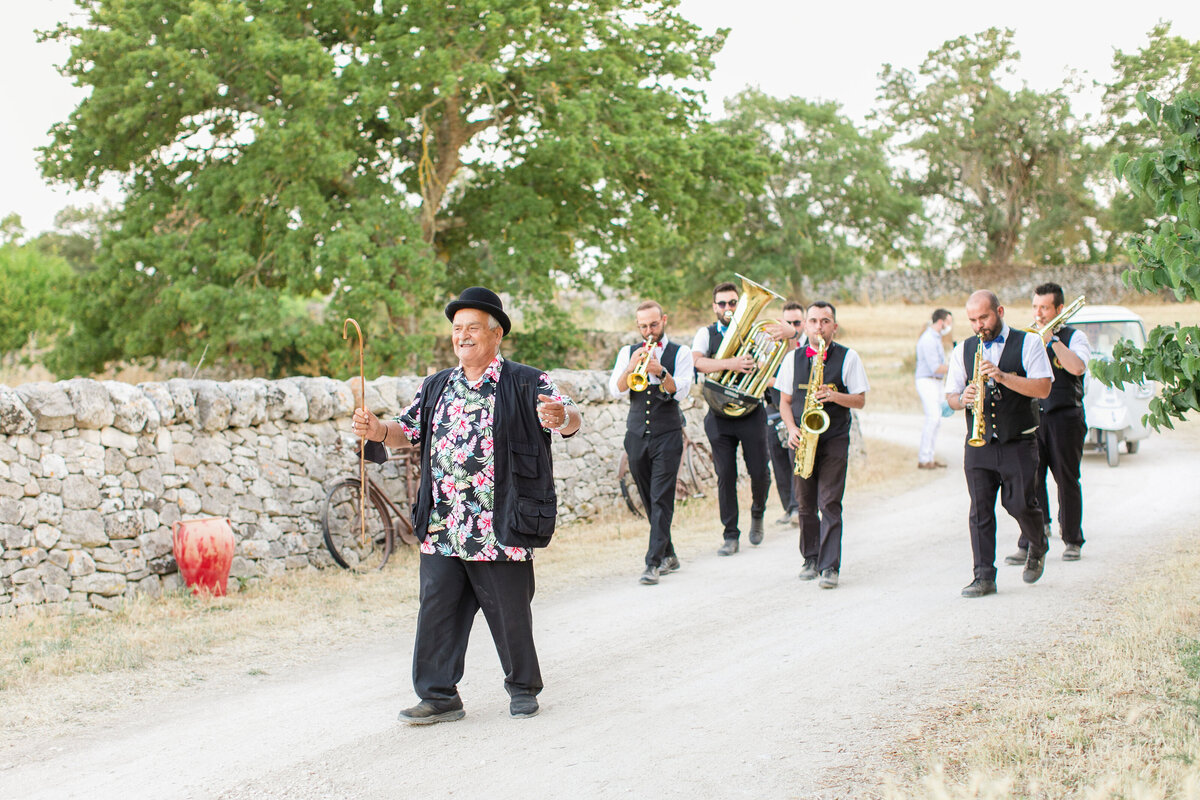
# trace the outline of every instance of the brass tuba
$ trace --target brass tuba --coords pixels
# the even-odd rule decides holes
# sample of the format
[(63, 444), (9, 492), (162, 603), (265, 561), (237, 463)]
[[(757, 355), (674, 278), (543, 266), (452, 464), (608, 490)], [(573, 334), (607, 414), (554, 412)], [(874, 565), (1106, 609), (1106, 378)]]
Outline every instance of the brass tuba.
[(824, 360), (828, 342), (818, 336), (818, 352), (813, 358), (808, 380), (805, 398), (805, 404), (798, 424), (801, 430), (801, 437), (795, 456), (794, 474), (804, 478), (810, 477), (815, 463), (815, 454), (820, 434), (828, 429), (830, 420), (821, 403), (816, 400), (816, 391), (821, 388), (824, 377)]
[(756, 362), (755, 368), (746, 374), (730, 370), (710, 374), (703, 383), (702, 394), (711, 408), (722, 416), (736, 418), (751, 412), (759, 405), (771, 379), (776, 375), (787, 349), (786, 341), (774, 341), (765, 329), (770, 320), (756, 321), (764, 308), (775, 299), (784, 300), (782, 296), (738, 274), (743, 283), (738, 305), (720, 346), (713, 358), (722, 359), (749, 354)]

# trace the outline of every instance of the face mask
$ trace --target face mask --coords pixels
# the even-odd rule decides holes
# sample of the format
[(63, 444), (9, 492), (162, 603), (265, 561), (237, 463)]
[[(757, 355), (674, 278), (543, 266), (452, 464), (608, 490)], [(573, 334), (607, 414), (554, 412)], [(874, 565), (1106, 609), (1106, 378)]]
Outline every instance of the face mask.
[(952, 325), (948, 325), (942, 330), (941, 335), (945, 336), (949, 335), (952, 329)]

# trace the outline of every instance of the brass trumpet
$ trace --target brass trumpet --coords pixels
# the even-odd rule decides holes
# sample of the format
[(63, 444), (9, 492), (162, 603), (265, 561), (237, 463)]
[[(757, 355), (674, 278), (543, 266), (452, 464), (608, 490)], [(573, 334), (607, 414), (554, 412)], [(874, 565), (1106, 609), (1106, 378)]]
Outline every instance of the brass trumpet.
[(1085, 305), (1085, 296), (1081, 295), (1068, 305), (1054, 318), (1039, 328), (1036, 321), (1030, 326), (1022, 329), (1023, 331), (1037, 335), (1042, 338), (1044, 343), (1046, 342), (1046, 332), (1052, 333), (1064, 324)]
[(651, 339), (647, 339), (643, 345), (643, 353), (639, 358), (639, 362), (628, 377), (627, 382), (630, 390), (637, 392), (645, 391), (649, 385), (648, 367), (654, 343)]

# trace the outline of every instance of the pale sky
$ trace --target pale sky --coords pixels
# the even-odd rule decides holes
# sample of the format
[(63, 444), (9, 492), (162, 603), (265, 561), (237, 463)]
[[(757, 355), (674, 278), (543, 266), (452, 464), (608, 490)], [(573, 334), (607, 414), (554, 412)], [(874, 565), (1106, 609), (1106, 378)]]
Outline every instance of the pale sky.
[[(1161, 18), (1173, 21), (1172, 34), (1200, 41), (1200, 3), (1157, 0), (1116, 3), (1106, 0), (1089, 3), (1060, 0), (1010, 0), (1000, 3), (965, 3), (960, 0), (915, 0), (909, 3), (874, 0), (806, 2), (791, 0), (681, 0), (681, 11), (708, 32), (724, 26), (733, 29), (717, 60), (713, 83), (707, 88), (712, 112), (720, 113), (722, 99), (751, 84), (772, 95), (838, 101), (848, 115), (859, 122), (874, 105), (880, 68), (885, 63), (915, 70), (928, 53), (948, 39), (994, 27), (1013, 27), (1022, 61), (1018, 76), (1040, 91), (1059, 86), (1069, 70), (1079, 70), (1102, 82), (1111, 79), (1110, 64), (1114, 48), (1132, 52), (1145, 44), (1147, 31)], [(98, 197), (46, 186), (37, 167), (35, 148), (48, 142), (47, 131), (54, 122), (64, 120), (83, 94), (54, 70), (66, 58), (66, 50), (55, 43), (36, 44), (33, 30), (50, 27), (77, 10), (71, 0), (1, 0), (0, 65), (3, 116), (0, 125), (0, 218), (16, 211), (32, 235), (52, 227), (54, 214), (65, 205), (94, 203)], [(1096, 112), (1095, 106), (1083, 100), (1076, 113)]]

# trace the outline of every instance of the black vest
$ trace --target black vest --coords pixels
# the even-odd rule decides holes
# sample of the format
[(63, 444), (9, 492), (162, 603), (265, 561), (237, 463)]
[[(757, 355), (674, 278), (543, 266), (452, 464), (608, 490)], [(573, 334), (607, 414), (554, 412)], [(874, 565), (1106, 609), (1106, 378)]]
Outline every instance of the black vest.
[[(1054, 353), (1052, 345), (1047, 345), (1047, 354), (1052, 366), (1054, 378), (1049, 396), (1039, 402), (1043, 414), (1063, 408), (1083, 407), (1084, 375), (1073, 375), (1062, 367)], [(1059, 330), (1057, 335), (1064, 345), (1069, 347), (1073, 337), (1079, 333), (1076, 329), (1064, 326)]]
[[(549, 434), (543, 430), (536, 411), (541, 370), (510, 360), (504, 360), (496, 389), (493, 428), (495, 465), (493, 523), (497, 541), (505, 547), (543, 547), (549, 544), (555, 525), (557, 509)], [(426, 379), (421, 388), (421, 406), (422, 434), (420, 442), (421, 483), (416, 505), (412, 512), (414, 530), (419, 538), (425, 535), (432, 509), (431, 430), (436, 406), (449, 380), (452, 369), (446, 369)]]
[[(810, 372), (813, 358), (806, 355), (806, 348), (797, 348), (791, 355), (794, 360), (794, 373), (793, 386), (789, 388), (793, 418), (798, 425), (804, 410)], [(837, 391), (843, 393), (848, 392), (842, 376), (847, 349), (834, 341), (827, 349), (824, 370), (824, 383), (833, 385)], [(827, 403), (822, 406), (830, 420), (828, 429), (819, 436), (823, 439), (830, 440), (841, 437), (848, 437), (851, 425), (850, 409), (835, 403)]]
[[(990, 440), (994, 437), (1001, 443), (1032, 438), (1040, 420), (1038, 400), (1024, 395), (996, 384), (990, 387), (985, 383), (984, 411), (985, 415), (985, 440)], [(999, 370), (1026, 378), (1022, 357), (1024, 332), (1010, 327), (998, 364)], [(973, 374), (975, 354), (979, 346), (978, 335), (965, 340), (963, 351), (965, 372), (969, 384)], [(966, 411), (967, 437), (971, 435), (974, 422), (974, 413), (969, 407)]]
[[(650, 383), (643, 392), (628, 391), (630, 406), (627, 421), (627, 431), (644, 436), (677, 430), (682, 427), (682, 418), (679, 405), (672, 394), (665, 391), (661, 383)], [(668, 342), (659, 359), (666, 371), (674, 375), (676, 371), (679, 346), (676, 342)], [(629, 345), (631, 352), (641, 345)]]

